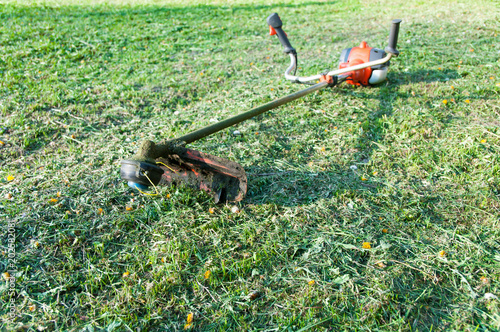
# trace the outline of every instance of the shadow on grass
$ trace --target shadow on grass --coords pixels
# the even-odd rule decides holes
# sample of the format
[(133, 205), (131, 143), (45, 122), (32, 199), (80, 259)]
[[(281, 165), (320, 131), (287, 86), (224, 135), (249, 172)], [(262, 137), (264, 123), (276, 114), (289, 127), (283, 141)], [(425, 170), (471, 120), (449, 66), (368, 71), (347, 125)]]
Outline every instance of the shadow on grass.
[[(327, 171), (279, 171), (256, 167), (248, 167), (249, 191), (246, 201), (251, 204), (274, 204), (285, 207), (306, 205), (322, 200), (344, 201), (358, 197), (362, 197), (370, 207), (370, 214), (380, 209), (380, 214), (391, 207), (379, 205), (378, 192), (387, 185), (382, 182), (361, 180), (360, 173), (334, 163), (329, 163)], [(447, 307), (456, 295), (439, 286), (436, 279), (430, 278), (428, 274), (405, 266), (405, 260), (412, 260), (409, 249), (401, 245), (391, 256), (397, 258), (391, 264), (404, 270), (400, 278), (392, 280), (388, 286), (391, 291), (392, 300), (387, 300), (386, 305), (390, 310), (373, 309), (372, 317), (382, 322), (392, 319), (390, 311), (398, 312), (400, 317), (414, 329), (444, 328), (449, 324), (448, 320)], [(367, 163), (378, 146), (374, 144), (384, 139), (384, 123), (383, 118), (392, 116), (394, 111), (394, 100), (413, 97), (409, 92), (401, 91), (400, 87), (407, 84), (420, 82), (427, 83), (451, 80), (459, 78), (457, 71), (422, 70), (389, 75), (389, 84), (378, 87), (380, 94), (367, 94), (362, 88), (338, 89), (336, 93), (363, 99), (369, 98), (378, 100), (378, 108), (358, 120), (367, 124), (352, 148), (360, 148), (354, 155), (355, 163), (361, 164)], [(399, 222), (419, 228), (424, 227), (426, 222), (438, 224), (443, 223), (443, 218), (435, 211), (434, 206), (440, 202), (441, 198), (427, 189), (417, 178), (412, 182), (420, 196), (418, 213), (409, 213), (403, 210), (394, 212)], [(337, 215), (353, 213), (352, 218), (353, 223), (362, 218), (358, 208), (329, 204), (331, 218), (336, 219)], [(396, 202), (406, 196), (405, 190), (392, 187), (392, 197)], [(356, 269), (360, 275), (366, 275), (366, 262), (358, 259)], [(378, 220), (366, 222), (373, 227), (380, 227)], [(440, 122), (447, 123), (448, 119), (444, 118)], [(280, 157), (286, 160), (286, 154)]]
[[(314, 6), (319, 6), (334, 5), (338, 1), (307, 1), (309, 2), (291, 4), (281, 3), (266, 5), (261, 4), (257, 5), (224, 5), (220, 6), (214, 5), (199, 5), (176, 7), (178, 6), (162, 7), (156, 5), (150, 6), (143, 6), (138, 9), (134, 9), (127, 6), (116, 6), (114, 10), (110, 10), (111, 6), (102, 5), (91, 7), (91, 10), (85, 10), (89, 7), (76, 6), (52, 7), (45, 5), (41, 6), (31, 5), (27, 7), (17, 5), (18, 8), (23, 8), (17, 13), (11, 13), (5, 14), (0, 12), (0, 18), (4, 18), (4, 15), (10, 17), (40, 17), (41, 11), (52, 12), (52, 11), (59, 12), (63, 11), (69, 7), (75, 10), (68, 13), (70, 18), (78, 16), (85, 17), (118, 16), (143, 15), (156, 14), (180, 14), (213, 11), (224, 11), (231, 10), (232, 12), (243, 11), (260, 11), (283, 8), (289, 8), (293, 9)], [(83, 9), (83, 16), (79, 13)]]
[(293, 171), (288, 171), (276, 172), (276, 170), (264, 170), (256, 168), (248, 168), (249, 191), (245, 201), (251, 204), (274, 204), (289, 207), (313, 203), (318, 200), (331, 198), (348, 190), (362, 190), (375, 191), (378, 184), (368, 183), (362, 183), (359, 176), (352, 171), (339, 169), (336, 171), (303, 172)]
[[(324, 172), (297, 172), (291, 171), (277, 172), (272, 169), (248, 168), (250, 181), (249, 186), (250, 190), (247, 200), (287, 205), (306, 204), (315, 200), (328, 197), (338, 189), (333, 183), (342, 183), (346, 187), (367, 188), (372, 186), (362, 182), (356, 174), (346, 169), (342, 170), (332, 163), (331, 167), (339, 172), (330, 171)], [(371, 112), (365, 112), (363, 118), (359, 118), (360, 122), (367, 124), (363, 129), (363, 134), (359, 136), (352, 148), (359, 148), (355, 156), (355, 163), (366, 163), (377, 147), (376, 143), (383, 139), (384, 125), (382, 118), (392, 116), (394, 111), (393, 100), (413, 97), (410, 92), (400, 92), (400, 86), (411, 83), (420, 82), (429, 83), (459, 78), (458, 72), (451, 70), (445, 71), (427, 70), (392, 74), (389, 78), (390, 83), (376, 87), (372, 87), (367, 89), (378, 89), (379, 93), (375, 95), (364, 92), (365, 87), (359, 87), (348, 89), (335, 89), (330, 92), (362, 99), (375, 99), (379, 101), (378, 108)], [(284, 188), (288, 188), (290, 183), (296, 184), (305, 183), (312, 180), (310, 188), (306, 186), (293, 194), (293, 204), (288, 200), (283, 200), (281, 194), (277, 195), (280, 190), (269, 185), (276, 182), (272, 178), (277, 178), (279, 182)], [(287, 156), (280, 151), (269, 151), (273, 155), (285, 160)], [(275, 133), (277, 137), (284, 136), (279, 131)], [(442, 118), (441, 122), (446, 123), (448, 118)], [(325, 181), (326, 187), (318, 186)], [(307, 158), (312, 157), (309, 153), (305, 153)], [(282, 190), (285, 198), (287, 189)], [(252, 180), (252, 172), (254, 177), (261, 178)], [(260, 189), (252, 191), (252, 187)], [(307, 191), (307, 195), (299, 194)], [(313, 194), (317, 188), (317, 195)]]
[(301, 3), (295, 4), (291, 4), (283, 3), (268, 5), (258, 5), (254, 6), (248, 5), (243, 5), (231, 7), (234, 10), (264, 10), (278, 8), (301, 8), (311, 6), (319, 6), (332, 5), (338, 2), (336, 1), (310, 1), (308, 2)]
[(403, 72), (393, 73), (389, 73), (388, 77), (391, 86), (398, 86), (413, 83), (422, 83), (442, 82), (457, 79), (461, 77), (455, 70), (418, 70), (416, 71)]

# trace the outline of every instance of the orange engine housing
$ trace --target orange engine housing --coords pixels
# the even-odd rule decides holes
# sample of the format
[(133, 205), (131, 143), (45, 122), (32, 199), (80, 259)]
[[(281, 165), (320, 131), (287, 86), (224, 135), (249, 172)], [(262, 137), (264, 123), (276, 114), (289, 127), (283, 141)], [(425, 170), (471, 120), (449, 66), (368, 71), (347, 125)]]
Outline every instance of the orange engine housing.
[[(343, 50), (340, 59), (339, 69), (347, 68), (356, 65), (364, 63), (382, 58), (384, 51), (375, 48), (369, 47), (367, 43), (364, 40), (359, 46)], [(367, 68), (350, 72), (346, 82), (353, 85), (370, 85), (369, 81), (372, 74), (373, 69), (371, 67), (367, 67)]]

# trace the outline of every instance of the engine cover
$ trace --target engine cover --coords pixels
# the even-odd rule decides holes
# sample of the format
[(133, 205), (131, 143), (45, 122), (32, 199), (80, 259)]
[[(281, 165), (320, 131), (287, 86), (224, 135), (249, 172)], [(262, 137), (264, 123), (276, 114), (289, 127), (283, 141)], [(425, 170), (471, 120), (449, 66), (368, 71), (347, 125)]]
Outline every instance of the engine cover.
[[(367, 43), (363, 40), (358, 47), (349, 48), (342, 51), (340, 58), (339, 69), (345, 68), (371, 61), (382, 59), (387, 54), (381, 49), (369, 47)], [(351, 72), (346, 81), (347, 83), (355, 85), (374, 85), (382, 82), (386, 79), (389, 63), (388, 61), (387, 63)]]

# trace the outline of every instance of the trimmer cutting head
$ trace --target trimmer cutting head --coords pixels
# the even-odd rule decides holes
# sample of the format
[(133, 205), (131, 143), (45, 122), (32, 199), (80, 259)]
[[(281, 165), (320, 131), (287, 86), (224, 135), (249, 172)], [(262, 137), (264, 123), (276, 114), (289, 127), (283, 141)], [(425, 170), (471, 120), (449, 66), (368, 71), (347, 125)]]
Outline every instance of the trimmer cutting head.
[(150, 161), (128, 160), (122, 161), (121, 170), (121, 177), (128, 182), (129, 186), (142, 190), (146, 189), (150, 186), (166, 186), (183, 184), (194, 189), (202, 190), (211, 195), (216, 203), (229, 201), (234, 202), (241, 201), (245, 195), (247, 190), (247, 181), (246, 174), (242, 166), (235, 162), (187, 148), (178, 148), (174, 153), (162, 156), (155, 159), (155, 164)]

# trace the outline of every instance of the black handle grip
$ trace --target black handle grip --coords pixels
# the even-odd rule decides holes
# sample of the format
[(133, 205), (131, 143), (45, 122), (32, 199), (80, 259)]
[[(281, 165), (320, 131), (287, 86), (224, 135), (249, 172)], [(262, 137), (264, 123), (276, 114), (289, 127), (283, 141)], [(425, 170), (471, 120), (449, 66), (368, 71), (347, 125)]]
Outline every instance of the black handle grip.
[(266, 20), (268, 25), (272, 26), (274, 28), (281, 28), (282, 26), (282, 22), (278, 14), (276, 13), (272, 13)]
[(386, 53), (390, 53), (394, 56), (398, 56), (400, 52), (396, 49), (397, 45), (399, 30), (399, 26), (402, 20), (400, 19), (393, 19), (389, 37), (389, 43), (385, 50)]
[(282, 22), (280, 18), (277, 13), (273, 13), (266, 20), (269, 26), (273, 28), (275, 30), (277, 35), (280, 42), (284, 48), (284, 52), (288, 54), (291, 53), (296, 54), (296, 50), (292, 47), (288, 39), (286, 34), (282, 29)]

